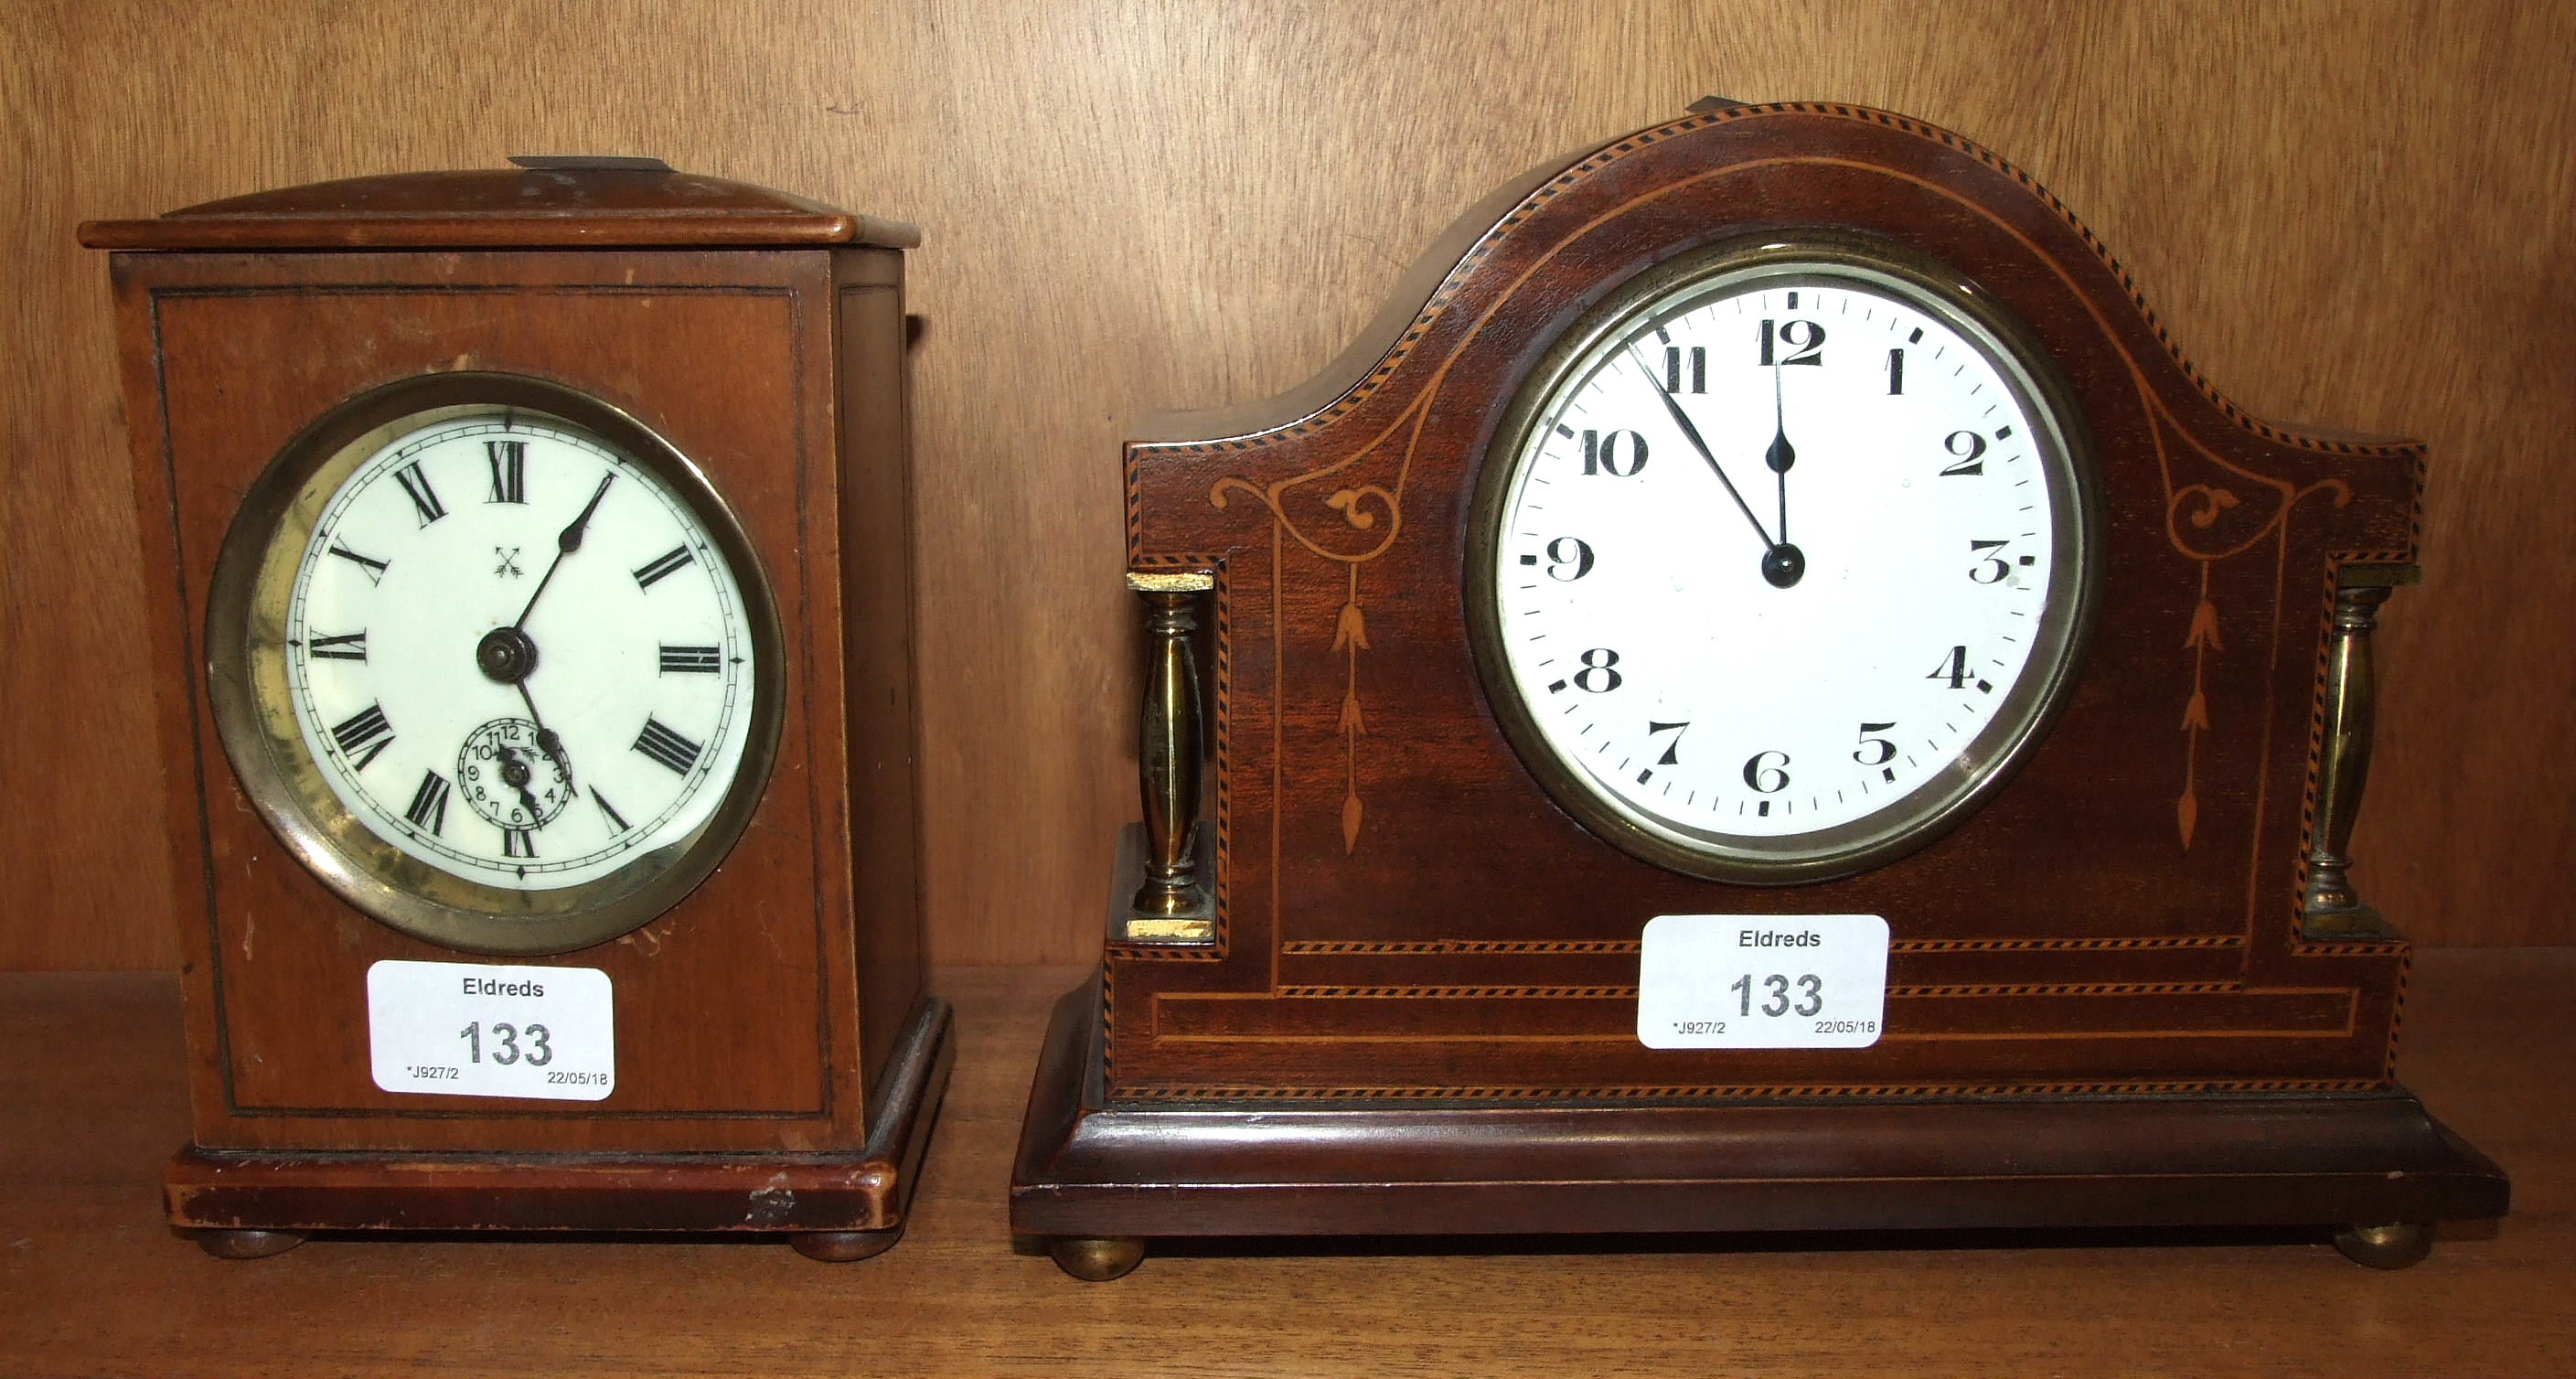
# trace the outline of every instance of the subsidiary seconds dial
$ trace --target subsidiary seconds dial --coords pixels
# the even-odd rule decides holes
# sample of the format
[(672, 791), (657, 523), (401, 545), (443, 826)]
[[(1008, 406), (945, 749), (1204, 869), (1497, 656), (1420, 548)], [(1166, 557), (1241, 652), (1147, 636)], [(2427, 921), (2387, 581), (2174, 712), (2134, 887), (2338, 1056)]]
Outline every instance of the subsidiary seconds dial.
[(2056, 400), (2046, 359), (1974, 291), (1892, 251), (1835, 243), (1720, 250), (1651, 274), (1601, 307), (1542, 364), (1488, 462), (1472, 585), (1481, 664), (1514, 744), (1559, 801), (1609, 840), (1667, 866), (1701, 875), (1774, 883), (1844, 875), (1921, 845), (1962, 815), (2032, 739), (2069, 676), (2089, 591), (2091, 503), (2069, 406)]

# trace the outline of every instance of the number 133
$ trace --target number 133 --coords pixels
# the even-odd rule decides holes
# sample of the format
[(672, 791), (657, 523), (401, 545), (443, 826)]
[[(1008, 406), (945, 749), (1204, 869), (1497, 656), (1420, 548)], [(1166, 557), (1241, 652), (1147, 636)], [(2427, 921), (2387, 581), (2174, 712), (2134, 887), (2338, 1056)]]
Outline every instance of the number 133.
[[(1760, 978), (1770, 997), (1760, 1008), (1759, 1014), (1775, 1017), (1790, 1014), (1806, 1017), (1819, 1014), (1823, 1006), (1820, 978), (1812, 973), (1793, 978), (1779, 973)], [(1756, 975), (1748, 972), (1727, 988), (1739, 995), (1739, 1015), (1748, 1016), (1756, 1013), (1753, 1004)], [(1793, 1005), (1791, 994), (1793, 982), (1800, 997)]]

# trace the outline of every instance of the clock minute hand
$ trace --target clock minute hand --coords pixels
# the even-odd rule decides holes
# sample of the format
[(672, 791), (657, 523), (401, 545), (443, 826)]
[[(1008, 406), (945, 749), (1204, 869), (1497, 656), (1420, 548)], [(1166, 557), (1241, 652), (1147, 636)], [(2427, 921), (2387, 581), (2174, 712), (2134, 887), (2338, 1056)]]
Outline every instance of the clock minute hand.
[(1636, 353), (1633, 343), (1628, 350), (1629, 358), (1636, 363), (1650, 390), (1662, 403), (1670, 416), (1687, 440), (1716, 476), (1767, 550), (1776, 544), (1715, 457), (1687, 414), (1665, 389), (1656, 383), (1653, 372)]
[(534, 668), (534, 647), (524, 634), (524, 625), (565, 558), (582, 547), (588, 524), (616, 476), (614, 470), (604, 475), (580, 513), (559, 532), (558, 551), (515, 623), (510, 625), (509, 634), (525, 647), (529, 658), (510, 681), (517, 687), (537, 732), (537, 744), (560, 771), (569, 790), (573, 775), (559, 735), (545, 725), (526, 684), (527, 673)]
[(518, 618), (511, 627), (522, 628), (565, 557), (581, 548), (587, 525), (615, 477), (613, 471), (603, 476), (584, 508), (558, 535), (558, 551)]

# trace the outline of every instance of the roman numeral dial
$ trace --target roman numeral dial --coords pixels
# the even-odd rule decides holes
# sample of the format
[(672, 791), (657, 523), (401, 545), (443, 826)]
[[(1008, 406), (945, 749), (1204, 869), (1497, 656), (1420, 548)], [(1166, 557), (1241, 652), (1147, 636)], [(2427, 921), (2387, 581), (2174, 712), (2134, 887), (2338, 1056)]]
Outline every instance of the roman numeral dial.
[(686, 774), (695, 764), (704, 744), (688, 738), (657, 719), (648, 719), (633, 745), (633, 750), (676, 773)]
[(721, 515), (695, 482), (573, 423), (526, 406), (426, 411), (350, 462), (314, 504), (316, 515), (285, 602), (287, 694), (313, 768), (345, 809), (387, 846), (458, 877), (504, 891), (547, 892), (598, 884), (696, 834), (733, 790), (750, 745), (763, 658)]
[(2006, 342), (2012, 326), (1893, 259), (1889, 268), (1856, 251), (1807, 261), (1768, 248), (1682, 261), (1623, 290), (1534, 376), (1528, 419), (1486, 462), (1502, 497), (1476, 538), (1477, 633), (1508, 730), (1541, 785), (1612, 841), (1679, 871), (1784, 881), (1845, 873), (1923, 841), (1957, 815), (2031, 732), (2065, 677), (2084, 567), (2087, 488), (2027, 354)]

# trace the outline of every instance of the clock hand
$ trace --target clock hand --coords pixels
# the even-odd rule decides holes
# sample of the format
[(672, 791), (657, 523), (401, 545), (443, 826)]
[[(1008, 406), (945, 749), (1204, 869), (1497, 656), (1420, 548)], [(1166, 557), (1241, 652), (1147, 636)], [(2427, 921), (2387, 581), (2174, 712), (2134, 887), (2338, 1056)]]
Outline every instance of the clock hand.
[(1717, 477), (1767, 549), (1776, 545), (1715, 457), (1687, 414), (1655, 379), (1653, 372), (1637, 354), (1633, 342), (1628, 348), (1628, 354), (1646, 380), (1650, 391), (1660, 400), (1683, 435)]
[(561, 773), (569, 790), (573, 775), (558, 734), (544, 724), (525, 681), (536, 665), (536, 648), (522, 628), (565, 558), (581, 548), (589, 522), (615, 477), (613, 471), (604, 475), (580, 513), (558, 533), (558, 551), (515, 622), (486, 636), (481, 659), (487, 676), (512, 684), (519, 690), (532, 722), (537, 726), (537, 743)]
[(541, 826), (544, 821), (543, 813), (535, 797), (527, 787), (533, 773), (517, 752), (505, 743), (495, 741), (494, 745), (503, 760), (501, 775), (504, 784), (516, 789), (528, 813), (531, 828)]
[(581, 548), (588, 523), (615, 477), (614, 470), (603, 476), (584, 508), (560, 533), (558, 539), (558, 553), (548, 567), (517, 620), (509, 626), (521, 629), (565, 557)]
[[(1760, 566), (1764, 579), (1775, 587), (1785, 589), (1799, 582), (1806, 567), (1802, 550), (1785, 540), (1785, 477), (1783, 484), (1782, 539), (1775, 541), (1763, 527), (1680, 405), (1655, 379), (1654, 373), (1637, 354), (1632, 343), (1627, 352), (1647, 381), (1648, 387), (1659, 399), (1684, 436), (1713, 471), (1766, 548)], [(1795, 458), (1782, 436), (1774, 449), (1786, 450), (1791, 462)], [(1785, 475), (1786, 464), (1774, 464), (1774, 469)]]
[(525, 680), (521, 679), (516, 684), (532, 721), (537, 727), (536, 738), (538, 746), (555, 765), (563, 777), (567, 791), (572, 788), (573, 774), (559, 735), (543, 724)]
[(1778, 528), (1781, 543), (1787, 543), (1786, 492), (1786, 473), (1795, 463), (1797, 452), (1785, 436), (1785, 412), (1782, 388), (1782, 371), (1776, 360), (1773, 366), (1775, 386), (1775, 436), (1765, 455), (1766, 465), (1778, 476), (1779, 496)]
[(1785, 434), (1785, 412), (1780, 364), (1775, 360), (1773, 367), (1775, 386), (1775, 436), (1765, 455), (1765, 463), (1777, 476), (1779, 509), (1778, 518), (1779, 541), (1764, 555), (1761, 567), (1764, 578), (1776, 588), (1793, 587), (1802, 578), (1805, 566), (1803, 551), (1787, 540), (1786, 472), (1795, 464), (1796, 453)]

